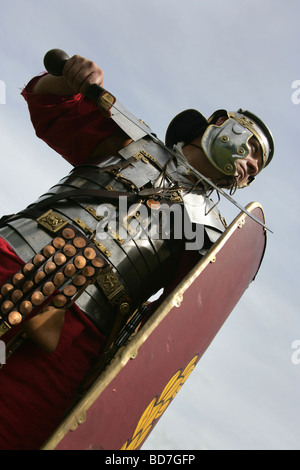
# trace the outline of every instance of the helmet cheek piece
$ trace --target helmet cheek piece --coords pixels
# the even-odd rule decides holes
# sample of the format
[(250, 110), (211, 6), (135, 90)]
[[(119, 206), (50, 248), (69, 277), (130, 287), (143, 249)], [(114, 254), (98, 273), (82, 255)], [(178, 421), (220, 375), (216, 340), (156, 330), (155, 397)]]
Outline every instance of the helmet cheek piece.
[[(227, 175), (235, 175), (236, 171), (235, 160), (245, 158), (249, 155), (250, 147), (248, 147), (248, 142), (251, 137), (255, 137), (258, 141), (260, 146), (263, 158), (263, 163), (260, 171), (268, 165), (273, 157), (274, 151), (274, 143), (272, 135), (269, 130), (261, 120), (256, 116), (248, 111), (244, 111), (240, 109), (236, 112), (228, 112), (222, 109), (216, 111), (208, 120), (209, 125), (203, 135), (202, 140), (202, 147), (206, 156), (213, 165), (223, 173)], [(248, 177), (248, 181), (237, 186), (240, 188), (248, 186), (254, 181), (254, 177)], [(218, 120), (222, 117), (226, 118), (221, 125), (217, 125)]]
[(202, 137), (201, 145), (204, 152), (211, 164), (224, 174), (228, 176), (232, 176), (236, 175), (236, 167), (235, 163), (237, 159), (242, 159), (247, 157), (249, 154), (248, 140), (254, 135), (251, 131), (243, 126), (234, 119), (229, 117), (220, 125), (212, 124), (207, 128)]

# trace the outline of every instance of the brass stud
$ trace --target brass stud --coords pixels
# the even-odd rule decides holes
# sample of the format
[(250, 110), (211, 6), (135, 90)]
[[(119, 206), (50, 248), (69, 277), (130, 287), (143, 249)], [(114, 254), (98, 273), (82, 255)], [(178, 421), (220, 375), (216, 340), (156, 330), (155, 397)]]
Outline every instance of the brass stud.
[(84, 248), (86, 246), (86, 242), (84, 238), (80, 237), (75, 237), (73, 241), (74, 246), (77, 248)]
[(34, 286), (34, 282), (32, 281), (26, 281), (24, 284), (22, 289), (24, 293), (26, 293), (30, 291)]
[(45, 298), (42, 292), (38, 291), (36, 291), (32, 294), (31, 299), (31, 301), (34, 306), (38, 306), (41, 305)]
[(37, 284), (43, 280), (46, 276), (45, 272), (43, 271), (38, 271), (35, 276), (34, 278), (34, 282)]
[(53, 262), (50, 262), (46, 263), (46, 264), (44, 269), (46, 274), (49, 274), (53, 272), (56, 268), (56, 264)]
[(43, 252), (44, 256), (48, 258), (54, 254), (56, 250), (55, 249), (52, 245), (48, 245), (43, 248)]
[(65, 263), (67, 258), (66, 257), (63, 253), (57, 253), (54, 257), (53, 259), (56, 264), (56, 265), (60, 266), (64, 264)]
[(22, 320), (22, 317), (20, 313), (16, 311), (11, 311), (8, 316), (8, 320), (11, 325), (15, 325), (19, 324)]
[(31, 313), (33, 308), (32, 303), (29, 301), (23, 301), (20, 306), (20, 311), (23, 315), (27, 315)]
[(79, 287), (83, 286), (86, 282), (87, 281), (85, 276), (81, 274), (77, 275), (73, 280), (73, 284), (78, 287)]
[(157, 210), (159, 209), (161, 205), (160, 202), (154, 199), (148, 199), (146, 203), (149, 208), (153, 210)]
[(234, 166), (229, 163), (227, 163), (224, 167), (224, 171), (227, 173), (232, 173), (234, 169), (233, 167)]
[(55, 286), (53, 282), (49, 281), (45, 283), (43, 287), (43, 293), (47, 296), (49, 296), (53, 294), (55, 290)]
[(17, 286), (21, 284), (24, 279), (24, 275), (21, 273), (16, 273), (13, 277), (12, 281), (15, 286)]
[(1, 293), (4, 297), (5, 296), (14, 289), (14, 286), (9, 283), (4, 284), (1, 288)]
[(34, 264), (30, 263), (26, 263), (23, 268), (23, 272), (25, 276), (29, 276), (35, 269), (35, 268)]
[(12, 302), (8, 300), (4, 302), (1, 307), (1, 312), (6, 315), (7, 314), (8, 314), (13, 307), (14, 306), (13, 302)]
[(61, 294), (57, 294), (53, 299), (53, 305), (58, 308), (59, 308), (63, 307), (66, 303), (67, 302), (67, 298), (63, 295)]
[(125, 315), (127, 315), (128, 314), (130, 310), (130, 306), (128, 302), (124, 302), (120, 305), (119, 310), (120, 314)]
[(82, 270), (82, 275), (88, 277), (90, 277), (94, 275), (95, 273), (95, 268), (92, 266), (85, 266)]
[(84, 268), (86, 264), (86, 258), (85, 260), (84, 256), (79, 255), (74, 259), (74, 263), (77, 268), (80, 269)]
[(76, 249), (73, 245), (67, 244), (63, 249), (64, 254), (69, 257), (71, 257), (75, 255), (76, 253)]
[(56, 287), (58, 287), (62, 285), (65, 280), (65, 277), (63, 273), (62, 272), (58, 272), (58, 274), (57, 272), (53, 278), (53, 282)]
[(23, 294), (23, 292), (21, 290), (17, 289), (15, 290), (14, 290), (11, 296), (11, 300), (15, 303), (16, 303), (22, 298)]
[(65, 239), (69, 240), (73, 238), (74, 238), (75, 234), (74, 230), (70, 228), (66, 228), (62, 231), (62, 235)]
[(90, 247), (86, 247), (84, 251), (84, 255), (87, 259), (91, 260), (95, 258), (96, 257), (96, 253), (94, 249)]
[(74, 265), (70, 263), (71, 264), (66, 265), (64, 269), (64, 273), (67, 278), (71, 277), (75, 274), (76, 270), (75, 266)]
[(91, 261), (91, 263), (92, 265), (97, 268), (100, 268), (104, 266), (105, 262), (102, 258), (97, 257), (95, 258)]
[(65, 296), (70, 297), (71, 297), (76, 294), (77, 290), (75, 286), (73, 285), (68, 285), (64, 287), (63, 292)]
[(37, 254), (33, 259), (33, 264), (37, 267), (41, 266), (45, 260), (45, 257), (41, 254)]
[(56, 249), (60, 249), (64, 247), (65, 245), (65, 240), (63, 238), (59, 237), (55, 237), (52, 242), (53, 245)]

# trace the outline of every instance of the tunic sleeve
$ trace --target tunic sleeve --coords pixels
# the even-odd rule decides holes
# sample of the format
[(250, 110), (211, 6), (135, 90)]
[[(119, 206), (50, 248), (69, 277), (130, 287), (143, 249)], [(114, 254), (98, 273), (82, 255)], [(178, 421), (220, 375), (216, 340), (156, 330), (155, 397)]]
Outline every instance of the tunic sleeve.
[(37, 82), (44, 74), (32, 79), (21, 93), (28, 105), (31, 120), (37, 136), (43, 140), (53, 149), (61, 155), (70, 163), (75, 166), (84, 163), (88, 157), (101, 141), (115, 133), (118, 128), (112, 119), (105, 118), (94, 103), (90, 101), (81, 94), (77, 94), (70, 96), (63, 96), (47, 93), (32, 93), (33, 88)]

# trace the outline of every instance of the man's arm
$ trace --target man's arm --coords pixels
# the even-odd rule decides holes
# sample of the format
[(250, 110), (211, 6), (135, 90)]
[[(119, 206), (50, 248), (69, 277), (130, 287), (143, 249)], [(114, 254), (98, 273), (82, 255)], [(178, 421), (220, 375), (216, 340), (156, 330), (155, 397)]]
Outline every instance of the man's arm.
[(40, 79), (32, 89), (33, 93), (40, 93), (44, 94), (49, 93), (64, 96), (72, 95), (75, 93), (73, 89), (69, 86), (68, 86), (64, 77), (56, 77), (52, 75), (45, 75)]
[(129, 144), (131, 140), (117, 125), (112, 119), (107, 119), (111, 115), (103, 112), (93, 103), (84, 97), (87, 87), (95, 83), (103, 87), (103, 70), (93, 62), (80, 56), (76, 55), (67, 61), (64, 67), (62, 77), (53, 76), (49, 74), (37, 77), (31, 80), (22, 93), (27, 102), (32, 122), (38, 136), (74, 166), (91, 161), (96, 164), (107, 155), (115, 155), (122, 148)]
[(49, 74), (41, 78), (33, 88), (33, 93), (50, 93), (63, 96), (66, 95), (73, 95), (77, 93), (81, 93), (84, 95), (88, 87), (92, 84), (97, 84), (103, 87), (103, 83), (104, 75), (102, 70), (98, 65), (91, 61), (78, 55), (75, 55), (67, 61), (63, 69), (63, 76), (59, 77), (55, 76)]

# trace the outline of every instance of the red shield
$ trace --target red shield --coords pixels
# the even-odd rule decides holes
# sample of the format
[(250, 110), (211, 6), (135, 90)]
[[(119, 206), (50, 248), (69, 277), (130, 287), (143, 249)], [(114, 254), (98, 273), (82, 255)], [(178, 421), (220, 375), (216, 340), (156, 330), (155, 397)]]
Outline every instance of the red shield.
[[(257, 273), (263, 257), (266, 241), (266, 232), (264, 228), (242, 212), (232, 223), (209, 252), (167, 298), (161, 304), (146, 324), (117, 355), (107, 370), (99, 377), (91, 388), (65, 419), (42, 449), (103, 449), (107, 450), (128, 449), (139, 449), (187, 378)], [(263, 210), (258, 203), (251, 203), (246, 208), (264, 223)]]

